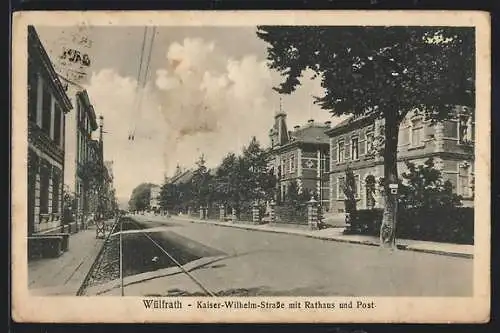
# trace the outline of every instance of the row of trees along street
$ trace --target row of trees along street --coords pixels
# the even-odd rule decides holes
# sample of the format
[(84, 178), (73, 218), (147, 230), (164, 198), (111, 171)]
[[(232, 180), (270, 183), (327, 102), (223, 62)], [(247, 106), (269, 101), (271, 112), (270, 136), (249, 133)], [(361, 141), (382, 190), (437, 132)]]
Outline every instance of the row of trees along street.
[(254, 136), (249, 144), (245, 147), (240, 155), (229, 153), (223, 158), (218, 167), (213, 170), (208, 169), (203, 155), (198, 160), (190, 182), (182, 183), (167, 183), (162, 186), (160, 204), (163, 209), (169, 211), (187, 211), (188, 207), (197, 208), (201, 206), (210, 208), (223, 205), (227, 208), (234, 208), (237, 214), (249, 212), (251, 204), (255, 202), (262, 204), (274, 198), (276, 183), (276, 177), (267, 165), (267, 154)]
[[(175, 213), (188, 212), (190, 207), (194, 212), (200, 207), (207, 207), (216, 211), (211, 216), (219, 216), (219, 207), (223, 204), (228, 213), (234, 208), (238, 217), (250, 213), (252, 204), (258, 203), (263, 210), (266, 203), (276, 199), (277, 205), (285, 205), (289, 207), (299, 207), (309, 200), (313, 194), (306, 189), (300, 191), (297, 182), (291, 182), (284, 198), (277, 189), (277, 178), (272, 168), (268, 168), (268, 151), (262, 148), (254, 136), (247, 146), (243, 148), (242, 154), (229, 153), (225, 156), (215, 169), (209, 170), (207, 166), (203, 154), (195, 163), (196, 167), (192, 172), (192, 176), (182, 182), (171, 182), (167, 180), (160, 190), (160, 206), (162, 210)], [(130, 210), (141, 211), (150, 210), (150, 191), (153, 184), (149, 183), (142, 183), (133, 190), (129, 203)]]
[(384, 159), (384, 194), (385, 209), (380, 229), (381, 246), (395, 246), (396, 215), (398, 202), (397, 194), (392, 196), (389, 185), (398, 183), (397, 150), (399, 125), (409, 111), (419, 109), (428, 121), (435, 122), (453, 118), (455, 105), (468, 106), (470, 111), (474, 113), (475, 87), (475, 41), (473, 28), (455, 27), (379, 27), (259, 26), (257, 36), (268, 43), (268, 58), (270, 68), (279, 71), (284, 77), (284, 82), (275, 90), (284, 94), (291, 94), (300, 84), (300, 78), (305, 70), (309, 69), (321, 78), (325, 96), (315, 98), (316, 103), (336, 116), (345, 115), (365, 116), (372, 115), (384, 121), (380, 152)]
[[(82, 166), (83, 192), (87, 203), (87, 207), (83, 207), (83, 214), (87, 215), (91, 213), (95, 214), (96, 219), (111, 218), (118, 209), (118, 205), (115, 190), (112, 185), (111, 180), (106, 178), (107, 172), (106, 167), (100, 161), (90, 160)], [(63, 210), (64, 214), (63, 219), (65, 223), (72, 222), (77, 214), (77, 199), (75, 195), (69, 188), (65, 187), (63, 194)], [(94, 211), (90, 211), (89, 203), (93, 200), (95, 203)]]

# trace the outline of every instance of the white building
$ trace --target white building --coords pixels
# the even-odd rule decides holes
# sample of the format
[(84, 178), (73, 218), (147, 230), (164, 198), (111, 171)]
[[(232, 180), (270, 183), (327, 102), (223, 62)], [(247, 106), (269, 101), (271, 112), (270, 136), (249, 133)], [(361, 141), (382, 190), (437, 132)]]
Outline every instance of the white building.
[(153, 185), (150, 190), (150, 209), (155, 210), (159, 210), (160, 208), (160, 199), (161, 187), (157, 185)]

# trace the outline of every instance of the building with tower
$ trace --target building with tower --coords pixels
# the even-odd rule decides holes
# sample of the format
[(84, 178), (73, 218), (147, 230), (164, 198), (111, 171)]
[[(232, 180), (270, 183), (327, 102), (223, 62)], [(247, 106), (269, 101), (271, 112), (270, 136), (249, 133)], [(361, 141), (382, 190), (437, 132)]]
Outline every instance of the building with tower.
[(329, 150), (329, 139), (325, 132), (331, 127), (331, 122), (318, 123), (311, 119), (304, 126), (295, 126), (292, 130), (288, 130), (287, 124), (286, 113), (280, 108), (279, 112), (275, 115), (274, 124), (269, 133), (270, 143), (268, 164), (278, 178), (278, 201), (282, 201), (286, 196), (288, 188), (293, 181), (296, 181), (300, 191), (306, 189), (310, 192), (315, 194), (323, 206), (328, 207), (330, 190), (329, 189), (329, 167), (330, 163)]

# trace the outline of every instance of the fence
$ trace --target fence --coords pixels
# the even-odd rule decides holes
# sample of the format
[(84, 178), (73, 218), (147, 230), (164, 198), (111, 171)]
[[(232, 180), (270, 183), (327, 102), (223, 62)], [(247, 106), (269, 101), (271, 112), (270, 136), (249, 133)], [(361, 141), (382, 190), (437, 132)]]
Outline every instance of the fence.
[(278, 223), (301, 224), (308, 225), (307, 207), (306, 203), (294, 206), (290, 205), (282, 206), (275, 206), (275, 217), (276, 215), (275, 222)]

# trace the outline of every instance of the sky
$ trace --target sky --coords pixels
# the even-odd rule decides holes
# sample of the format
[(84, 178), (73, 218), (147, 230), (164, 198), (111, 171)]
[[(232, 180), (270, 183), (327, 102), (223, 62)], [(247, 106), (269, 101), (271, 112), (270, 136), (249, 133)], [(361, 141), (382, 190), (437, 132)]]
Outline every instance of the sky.
[[(138, 74), (145, 27), (58, 27), (36, 26), (37, 31), (56, 69), (60, 69), (58, 60), (63, 48), (71, 44), (69, 36), (86, 36), (91, 43), (86, 50), (92, 62), (85, 78), (78, 82), (86, 88), (97, 115), (104, 116), (104, 159), (113, 161), (114, 184), (119, 200), (128, 200), (133, 189), (142, 182), (162, 184), (165, 176), (172, 176), (177, 165), (187, 168), (192, 167), (200, 155), (204, 154), (208, 167), (215, 167), (228, 152), (239, 153), (254, 135), (264, 147), (269, 145), (268, 132), (280, 107), (280, 96), (272, 89), (284, 79), (266, 66), (267, 44), (258, 38), (254, 27), (168, 27), (148, 28), (142, 69), (144, 74), (151, 36), (155, 35), (147, 75), (138, 80)], [(300, 88), (291, 95), (283, 95), (281, 105), (286, 114), (289, 128), (306, 123), (309, 118), (319, 122), (331, 120), (334, 125), (339, 120), (312, 103), (312, 95), (321, 96), (323, 92), (319, 79), (311, 80), (311, 73), (305, 73)], [(135, 141), (127, 139), (131, 133), (135, 133)], [(137, 102), (142, 94), (141, 108)]]

